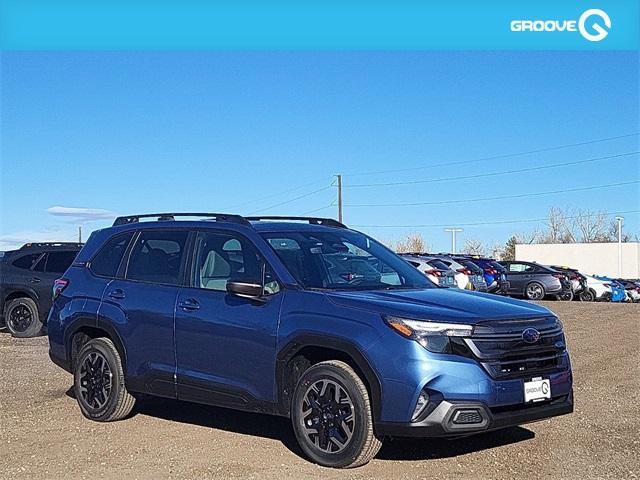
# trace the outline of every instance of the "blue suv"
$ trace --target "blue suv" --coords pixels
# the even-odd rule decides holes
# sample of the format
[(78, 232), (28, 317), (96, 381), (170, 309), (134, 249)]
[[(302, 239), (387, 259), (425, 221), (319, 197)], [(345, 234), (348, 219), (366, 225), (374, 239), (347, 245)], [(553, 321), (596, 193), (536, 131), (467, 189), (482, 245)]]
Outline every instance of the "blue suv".
[(313, 462), (330, 467), (355, 467), (371, 461), (386, 436), (458, 437), (544, 419), (573, 412), (572, 373), (561, 322), (552, 312), (536, 304), (469, 291), (440, 288), (382, 244), (331, 219), (300, 217), (252, 217), (200, 213), (141, 215), (117, 218), (113, 227), (94, 232), (73, 263), (53, 287), (54, 302), (48, 320), (51, 360), (74, 375), (74, 392), (82, 414), (95, 421), (115, 421), (129, 416), (138, 395), (145, 394), (289, 417), (302, 450)]

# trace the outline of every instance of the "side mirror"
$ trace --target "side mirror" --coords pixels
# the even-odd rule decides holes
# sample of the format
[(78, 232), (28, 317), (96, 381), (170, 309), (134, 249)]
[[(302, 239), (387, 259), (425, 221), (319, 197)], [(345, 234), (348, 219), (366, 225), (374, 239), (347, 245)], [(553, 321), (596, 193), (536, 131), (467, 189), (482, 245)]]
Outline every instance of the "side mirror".
[(264, 301), (263, 294), (263, 286), (259, 283), (252, 283), (232, 281), (227, 281), (226, 288), (227, 292), (233, 295), (244, 298), (250, 299), (256, 301)]

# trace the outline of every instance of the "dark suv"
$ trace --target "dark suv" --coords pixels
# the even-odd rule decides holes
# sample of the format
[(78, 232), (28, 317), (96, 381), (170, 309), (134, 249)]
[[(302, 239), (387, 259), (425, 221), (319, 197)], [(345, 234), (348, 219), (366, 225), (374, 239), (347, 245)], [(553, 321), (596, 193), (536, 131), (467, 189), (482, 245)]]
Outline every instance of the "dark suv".
[[(438, 287), (400, 257), (376, 241), (331, 219), (310, 218), (250, 217), (219, 214), (159, 214), (117, 218), (113, 227), (94, 232), (69, 270), (54, 285), (54, 303), (49, 316), (50, 358), (73, 375), (75, 397), (84, 416), (97, 421), (115, 421), (128, 416), (139, 393), (290, 417), (300, 448), (312, 461), (331, 467), (352, 467), (365, 464), (377, 454), (384, 436), (457, 437), (539, 420), (573, 411), (572, 376), (562, 325), (554, 314), (540, 305), (481, 293)], [(147, 217), (158, 221), (139, 222)], [(190, 215), (201, 219), (183, 220)]]
[(0, 253), (0, 311), (2, 315), (2, 321), (14, 337), (31, 337), (39, 335), (42, 331), (51, 305), (51, 294), (54, 280), (60, 277), (68, 268), (83, 245), (76, 243), (28, 243), (19, 249)]
[(560, 299), (566, 298), (572, 291), (571, 281), (566, 274), (557, 271), (550, 267), (538, 264), (534, 262), (514, 261), (504, 261), (500, 263), (506, 268), (506, 277), (509, 282), (509, 289), (508, 293), (511, 295), (523, 296), (530, 300), (541, 300), (548, 296), (554, 296)]

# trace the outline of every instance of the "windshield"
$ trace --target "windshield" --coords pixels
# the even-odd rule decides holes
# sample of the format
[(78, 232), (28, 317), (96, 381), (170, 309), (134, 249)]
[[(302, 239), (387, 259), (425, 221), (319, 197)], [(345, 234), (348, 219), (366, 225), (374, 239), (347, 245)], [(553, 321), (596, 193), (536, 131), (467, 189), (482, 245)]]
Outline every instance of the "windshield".
[(435, 288), (434, 284), (403, 259), (379, 243), (364, 235), (353, 231), (326, 232), (322, 231), (308, 232), (270, 232), (261, 234), (275, 251), (289, 271), (304, 288), (352, 290), (401, 289), (414, 289)]

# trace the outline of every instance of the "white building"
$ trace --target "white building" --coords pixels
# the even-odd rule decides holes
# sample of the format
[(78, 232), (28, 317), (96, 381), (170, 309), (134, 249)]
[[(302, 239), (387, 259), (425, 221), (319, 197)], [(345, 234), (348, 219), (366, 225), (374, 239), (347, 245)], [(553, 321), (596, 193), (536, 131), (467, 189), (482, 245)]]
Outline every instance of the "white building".
[[(619, 243), (574, 243), (572, 244), (516, 244), (516, 260), (529, 261), (534, 261), (541, 264), (550, 265), (566, 266), (577, 269), (586, 275), (603, 275), (615, 278), (619, 278), (618, 265)], [(622, 263), (622, 278), (640, 278), (640, 242), (628, 242), (621, 245)]]

